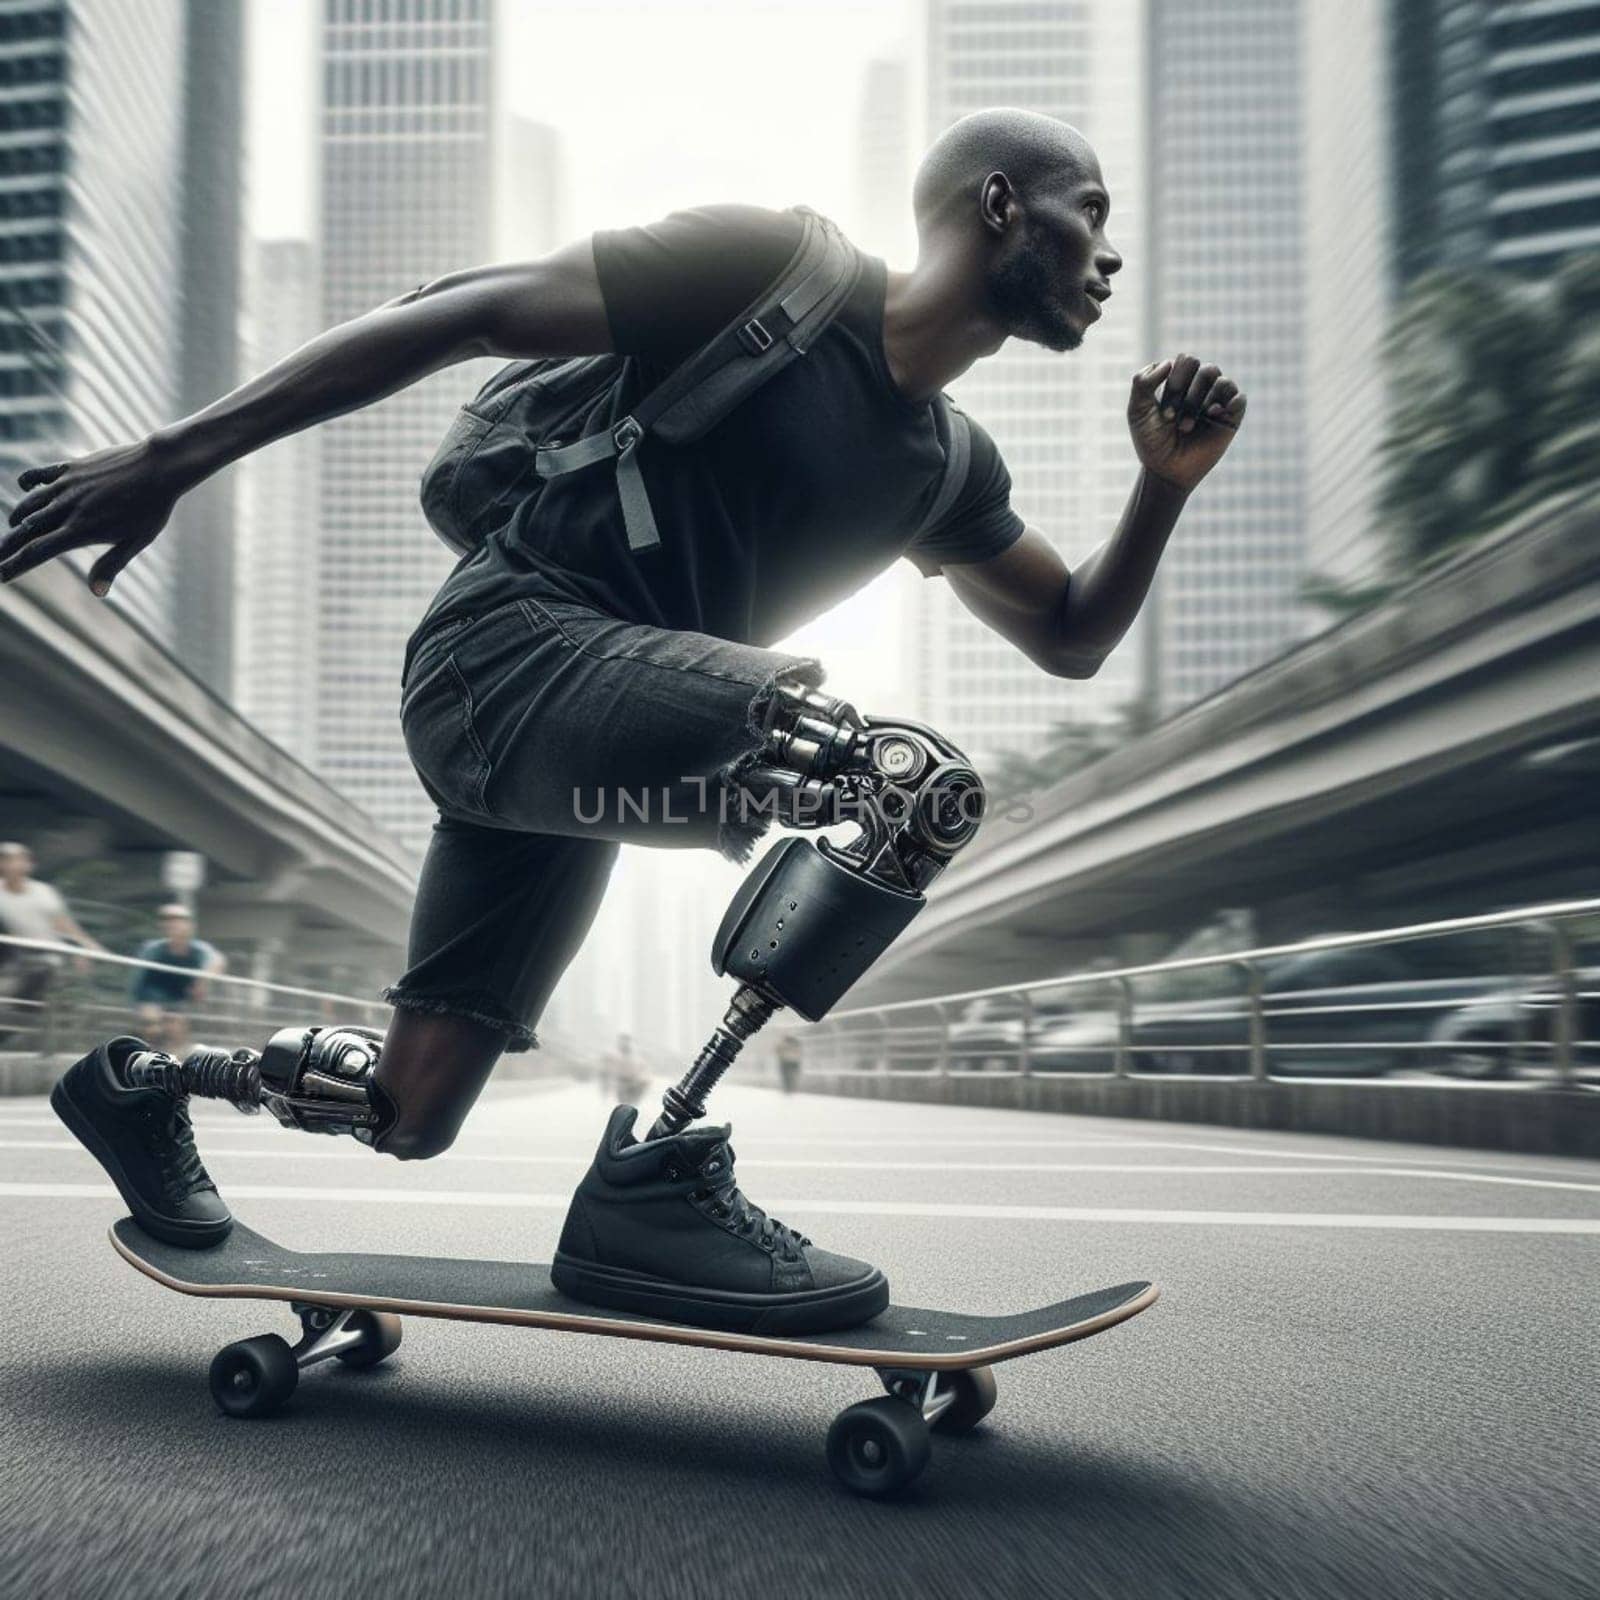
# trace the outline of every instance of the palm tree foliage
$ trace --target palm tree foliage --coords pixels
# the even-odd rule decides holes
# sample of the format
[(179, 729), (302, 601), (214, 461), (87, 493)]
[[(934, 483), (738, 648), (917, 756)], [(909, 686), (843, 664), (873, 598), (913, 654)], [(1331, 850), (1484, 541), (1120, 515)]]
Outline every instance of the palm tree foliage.
[(1390, 416), (1378, 466), (1383, 478), (1378, 505), (1385, 545), (1382, 573), (1367, 585), (1344, 585), (1315, 575), (1302, 588), (1303, 599), (1336, 613), (1348, 613), (1380, 600), (1471, 542), (1537, 503), (1594, 488), (1600, 480), (1600, 252), (1572, 256), (1549, 280), (1530, 287), (1495, 272), (1436, 271), (1419, 278), (1405, 296), (1385, 344)]
[(1044, 788), (1096, 762), (1153, 728), (1158, 720), (1153, 700), (1142, 696), (1117, 706), (1107, 720), (1064, 720), (1053, 725), (1042, 747), (1035, 753), (1008, 751), (985, 770), (985, 782), (992, 809)]

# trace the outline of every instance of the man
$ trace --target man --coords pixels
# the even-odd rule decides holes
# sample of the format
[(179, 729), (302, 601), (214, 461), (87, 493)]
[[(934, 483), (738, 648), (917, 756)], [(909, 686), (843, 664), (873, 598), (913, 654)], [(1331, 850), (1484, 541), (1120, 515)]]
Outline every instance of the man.
[[(352, 1032), (286, 1066), (274, 1041), (260, 1059), (262, 1082), (291, 1070), (326, 1088), (326, 1105), (300, 1100), (305, 1126), (351, 1134), (405, 1160), (446, 1150), (501, 1052), (531, 1046), (533, 1025), (592, 920), (620, 841), (712, 846), (742, 861), (761, 828), (724, 804), (781, 713), (800, 719), (823, 675), (820, 665), (767, 647), (904, 556), (950, 583), (964, 604), (1050, 674), (1089, 677), (1132, 624), (1186, 497), (1227, 450), (1245, 412), (1244, 395), (1213, 366), (1181, 354), (1135, 373), (1127, 413), (1141, 469), (1115, 533), (1070, 576), (1049, 540), (1010, 510), (1008, 474), (989, 436), (973, 424), (970, 465), (959, 498), (927, 529), (947, 453), (934, 402), (942, 388), (1012, 337), (1069, 352), (1103, 315), (1121, 259), (1105, 233), (1111, 204), (1093, 149), (1065, 123), (1003, 109), (963, 118), (928, 150), (913, 187), (920, 256), (908, 274), (868, 257), (845, 305), (804, 356), (745, 399), (695, 445), (639, 451), (662, 542), (644, 555), (630, 548), (615, 498), (597, 494), (581, 473), (541, 480), (446, 581), (409, 645), (400, 714), (413, 765), (440, 811), (413, 911), (408, 970), (388, 993), (396, 1014), (371, 1061)], [(789, 259), (803, 222), (794, 214), (716, 205), (583, 240), (540, 260), (451, 274), (326, 334), (208, 409), (137, 444), (27, 472), (0, 563), (6, 581), (70, 549), (105, 544), (88, 577), (97, 594), (162, 530), (179, 495), (267, 441), (369, 403), (448, 364), (475, 356), (633, 355), (641, 394), (755, 299)], [(695, 1321), (794, 1332), (852, 1325), (887, 1304), (887, 1281), (874, 1267), (826, 1252), (749, 1203), (735, 1185), (726, 1128), (658, 1126), (640, 1141), (620, 1107), (574, 1200), (552, 1274), (558, 1287), (583, 1299)], [(140, 1223), (165, 1237), (205, 1245), (231, 1225), (175, 1111), (160, 1161), (140, 1156), (139, 1132), (195, 1080), (118, 1039), (85, 1058), (56, 1088), (57, 1111), (111, 1169)], [(596, 791), (669, 796), (670, 820), (574, 804)], [(222, 1081), (225, 1059), (204, 1069), (208, 1091)]]
[(184, 968), (183, 973), (144, 967), (136, 969), (130, 993), (137, 1006), (140, 1024), (152, 1041), (169, 1052), (180, 1053), (188, 1046), (188, 1010), (205, 999), (207, 987), (204, 976), (225, 970), (225, 958), (211, 944), (194, 936), (194, 919), (186, 906), (176, 902), (159, 907), (157, 918), (160, 935), (141, 944), (138, 959), (159, 964), (160, 968)]
[[(104, 949), (73, 918), (62, 896), (52, 886), (32, 877), (35, 861), (28, 847), (15, 841), (0, 842), (0, 933), (10, 938), (73, 943), (95, 950)], [(59, 969), (61, 957), (48, 952), (13, 946), (0, 946), (0, 996), (12, 1002), (4, 1009), (12, 1015), (14, 1026), (0, 1028), (0, 1043), (31, 1030)]]
[(779, 1040), (776, 1053), (776, 1060), (780, 1089), (786, 1095), (793, 1094), (797, 1088), (802, 1066), (801, 1054), (797, 1035), (787, 1031)]
[(630, 1033), (623, 1032), (618, 1035), (612, 1050), (607, 1053), (603, 1068), (604, 1092), (623, 1101), (631, 1101), (642, 1096), (648, 1090), (649, 1081), (633, 1051), (633, 1042)]

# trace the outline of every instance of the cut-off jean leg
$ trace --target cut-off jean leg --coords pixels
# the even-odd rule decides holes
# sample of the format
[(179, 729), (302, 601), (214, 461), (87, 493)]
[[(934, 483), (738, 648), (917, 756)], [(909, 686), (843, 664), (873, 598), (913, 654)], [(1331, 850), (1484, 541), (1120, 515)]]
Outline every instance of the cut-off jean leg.
[(593, 922), (620, 847), (610, 841), (511, 832), (441, 817), (435, 825), (420, 877), (410, 926), (407, 972), (383, 996), (395, 1006), (467, 1018), (504, 1031), (508, 1052), (535, 1048), (534, 1025)]

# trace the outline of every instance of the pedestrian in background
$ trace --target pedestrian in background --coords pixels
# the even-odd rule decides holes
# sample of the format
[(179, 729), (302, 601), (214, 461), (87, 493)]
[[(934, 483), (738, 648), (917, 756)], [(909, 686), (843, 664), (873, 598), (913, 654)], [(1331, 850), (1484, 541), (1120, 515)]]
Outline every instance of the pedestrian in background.
[(801, 1069), (801, 1053), (799, 1041), (794, 1031), (790, 1030), (780, 1036), (777, 1047), (777, 1067), (781, 1091), (787, 1095), (795, 1092)]
[[(0, 934), (11, 938), (74, 943), (97, 951), (104, 948), (77, 924), (60, 893), (52, 886), (32, 876), (35, 863), (31, 849), (18, 841), (0, 841)], [(31, 1029), (63, 964), (63, 957), (52, 952), (0, 945), (0, 1043)], [(80, 972), (87, 970), (87, 962), (77, 957)]]
[(188, 1013), (206, 998), (206, 976), (225, 971), (226, 960), (214, 946), (195, 936), (193, 917), (186, 906), (175, 902), (160, 907), (157, 914), (160, 936), (143, 943), (137, 953), (140, 960), (189, 970), (182, 972), (163, 971), (150, 967), (136, 969), (131, 994), (139, 1009), (140, 1032), (152, 1043), (181, 1056), (187, 1048), (189, 1036)]
[(603, 1066), (604, 1086), (612, 1097), (627, 1103), (640, 1103), (649, 1086), (649, 1079), (642, 1062), (634, 1055), (632, 1036), (626, 1032), (618, 1033), (614, 1049), (607, 1053)]

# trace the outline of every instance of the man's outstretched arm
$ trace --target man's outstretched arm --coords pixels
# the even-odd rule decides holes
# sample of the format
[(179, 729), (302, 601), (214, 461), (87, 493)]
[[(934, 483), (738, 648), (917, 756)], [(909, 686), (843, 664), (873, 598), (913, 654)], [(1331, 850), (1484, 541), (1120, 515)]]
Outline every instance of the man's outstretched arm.
[(1190, 492), (1226, 452), (1245, 414), (1246, 396), (1213, 366), (1182, 355), (1150, 366), (1134, 376), (1128, 410), (1129, 426), (1142, 467), (1116, 531), (1071, 573), (1047, 538), (1031, 525), (1010, 548), (986, 562), (944, 565), (943, 572), (963, 605), (1044, 669), (1059, 677), (1091, 677), (1128, 630), (1144, 601), (1163, 552)]
[(0, 581), (7, 582), (67, 551), (99, 544), (110, 546), (91, 568), (90, 586), (102, 596), (126, 564), (159, 534), (180, 496), (225, 465), (281, 437), (370, 404), (454, 363), (481, 356), (525, 357), (588, 354), (611, 350), (611, 338), (590, 242), (586, 238), (537, 261), (487, 266), (442, 277), (323, 334), (207, 408), (140, 441), (24, 472), (17, 481), (26, 493), (10, 515), (11, 530), (0, 543)]

